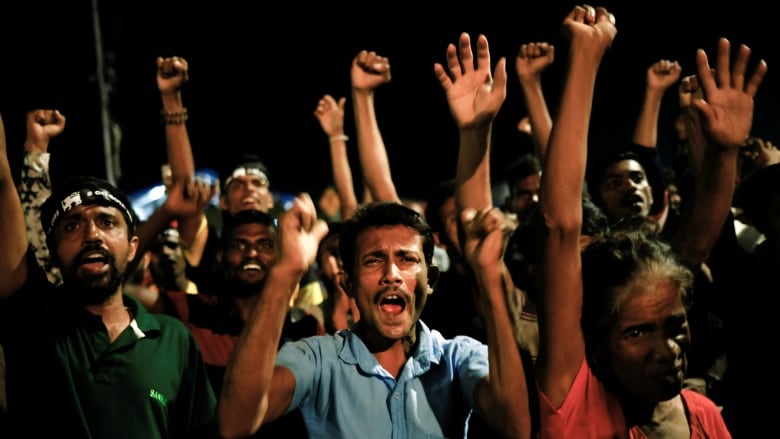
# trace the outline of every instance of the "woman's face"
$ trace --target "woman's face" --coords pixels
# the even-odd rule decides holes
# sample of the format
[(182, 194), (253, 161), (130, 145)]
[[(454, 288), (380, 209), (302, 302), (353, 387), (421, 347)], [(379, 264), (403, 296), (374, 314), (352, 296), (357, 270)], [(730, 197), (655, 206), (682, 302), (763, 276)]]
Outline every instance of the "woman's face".
[(656, 278), (651, 281), (641, 277), (617, 293), (622, 296), (618, 307), (617, 318), (609, 333), (607, 351), (609, 356), (607, 363), (620, 385), (633, 395), (649, 402), (665, 401), (680, 393), (687, 365), (686, 353), (691, 341), (690, 331), (681, 293), (677, 285), (665, 278)]

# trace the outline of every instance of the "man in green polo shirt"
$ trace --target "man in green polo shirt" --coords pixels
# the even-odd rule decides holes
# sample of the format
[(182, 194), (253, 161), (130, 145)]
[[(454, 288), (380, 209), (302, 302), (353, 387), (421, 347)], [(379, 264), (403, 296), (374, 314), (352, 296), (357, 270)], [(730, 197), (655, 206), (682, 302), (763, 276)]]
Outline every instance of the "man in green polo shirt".
[(137, 250), (138, 238), (134, 233), (137, 219), (125, 194), (106, 181), (90, 177), (74, 177), (57, 186), (42, 208), (41, 220), (53, 261), (63, 272), (63, 283), (59, 288), (50, 284), (28, 247), (23, 214), (8, 160), (3, 126), (0, 119), (0, 247), (0, 341), (5, 350), (9, 431), (0, 431), (2, 437), (157, 438), (189, 438), (205, 434), (213, 425), (216, 399), (207, 377), (201, 354), (191, 334), (181, 322), (168, 316), (147, 313), (135, 299), (123, 294), (125, 273)]

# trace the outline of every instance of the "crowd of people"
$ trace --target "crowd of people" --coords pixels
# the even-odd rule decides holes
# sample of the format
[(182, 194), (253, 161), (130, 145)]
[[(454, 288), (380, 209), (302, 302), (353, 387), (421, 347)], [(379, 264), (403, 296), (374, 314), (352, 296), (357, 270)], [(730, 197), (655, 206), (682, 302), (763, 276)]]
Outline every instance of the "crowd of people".
[[(54, 108), (27, 109), (23, 162), (10, 163), (4, 126), (0, 123), (0, 333), (0, 437), (169, 438), (299, 437), (304, 438), (423, 437), (582, 438), (754, 438), (780, 408), (774, 400), (776, 366), (770, 345), (772, 273), (780, 260), (780, 153), (771, 140), (753, 135), (754, 101), (769, 67), (746, 46), (721, 38), (714, 54), (695, 47), (696, 73), (684, 76), (679, 61), (663, 58), (646, 67), (645, 86), (631, 138), (614, 140), (617, 146), (591, 144), (589, 137), (599, 69), (618, 35), (619, 19), (602, 6), (576, 5), (558, 25), (568, 47), (563, 51), (544, 41), (521, 43), (513, 65), (527, 111), (516, 128), (530, 141), (507, 167), (505, 180), (496, 182), (492, 159), (494, 123), (507, 97), (507, 58), (492, 55), (487, 36), (461, 33), (432, 67), (458, 132), (455, 167), (419, 205), (398, 192), (391, 163), (375, 108), (376, 90), (393, 80), (390, 59), (370, 49), (358, 51), (349, 69), (350, 97), (324, 94), (313, 111), (330, 154), (331, 185), (297, 194), (289, 205), (282, 205), (270, 189), (273, 173), (306, 171), (268, 168), (259, 149), (255, 154), (236, 154), (214, 182), (198, 178), (182, 90), (191, 72), (186, 58), (157, 57), (156, 81), (166, 145), (165, 201), (142, 221), (124, 191), (102, 177), (79, 175), (52, 182), (49, 149), (67, 128), (67, 116)], [(679, 101), (675, 145), (659, 145), (661, 102), (669, 92)], [(548, 102), (541, 87), (543, 72), (557, 61), (565, 67), (556, 102)], [(659, 149), (675, 148), (675, 163), (663, 163)], [(351, 170), (349, 155), (353, 138), (360, 168)], [(356, 132), (345, 132), (349, 101)]]

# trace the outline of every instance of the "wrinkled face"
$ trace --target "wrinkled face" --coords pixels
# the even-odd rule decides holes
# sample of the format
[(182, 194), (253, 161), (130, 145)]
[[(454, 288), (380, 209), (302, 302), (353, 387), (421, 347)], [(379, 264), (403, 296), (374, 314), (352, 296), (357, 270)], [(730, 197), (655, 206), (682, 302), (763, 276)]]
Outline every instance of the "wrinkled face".
[(225, 249), (221, 259), (222, 270), (226, 281), (233, 283), (240, 287), (240, 291), (230, 292), (244, 296), (258, 293), (261, 289), (269, 269), (276, 259), (274, 234), (270, 227), (260, 223), (249, 223), (238, 225), (230, 236), (224, 238), (230, 241), (225, 243)]
[(612, 164), (606, 170), (599, 186), (600, 194), (604, 204), (603, 208), (607, 216), (613, 221), (633, 215), (648, 216), (653, 202), (652, 191), (643, 168), (636, 160), (626, 159)]
[(231, 181), (220, 198), (222, 209), (227, 210), (231, 215), (243, 210), (256, 210), (264, 212), (269, 212), (272, 207), (274, 202), (273, 197), (269, 189), (269, 184), (268, 180), (257, 175), (250, 174), (236, 177)]
[[(652, 402), (665, 401), (675, 396), (680, 392), (687, 365), (686, 353), (691, 341), (691, 335), (680, 291), (670, 281), (661, 279), (650, 285), (629, 284), (626, 289), (634, 289), (626, 294), (619, 308), (617, 320), (610, 331), (608, 342), (609, 359), (608, 363), (612, 372), (617, 378), (618, 382), (632, 394), (644, 400)], [(641, 290), (635, 291), (638, 286)]]
[(68, 212), (57, 224), (54, 231), (56, 247), (55, 251), (57, 264), (61, 268), (64, 282), (84, 292), (82, 298), (85, 305), (104, 303), (107, 298), (119, 290), (129, 262), (135, 257), (139, 238), (128, 236), (128, 225), (120, 210), (115, 208), (97, 205), (80, 205)]
[(167, 288), (174, 288), (176, 284), (176, 280), (184, 275), (186, 266), (183, 250), (180, 244), (179, 238), (176, 236), (165, 235), (158, 238), (151, 248), (150, 253), (149, 269), (156, 283)]
[(360, 313), (360, 318), (365, 324), (366, 328), (380, 338), (395, 340), (403, 339), (413, 332), (417, 321), (433, 286), (428, 278), (429, 272), (423, 254), (423, 239), (417, 231), (402, 225), (394, 225), (368, 228), (359, 235), (356, 244), (354, 278), (345, 279), (344, 289), (355, 300)]
[(516, 214), (521, 222), (526, 218), (532, 207), (538, 203), (538, 199), (541, 177), (541, 173), (533, 173), (516, 182), (514, 186), (510, 188), (510, 197), (507, 204), (511, 212)]

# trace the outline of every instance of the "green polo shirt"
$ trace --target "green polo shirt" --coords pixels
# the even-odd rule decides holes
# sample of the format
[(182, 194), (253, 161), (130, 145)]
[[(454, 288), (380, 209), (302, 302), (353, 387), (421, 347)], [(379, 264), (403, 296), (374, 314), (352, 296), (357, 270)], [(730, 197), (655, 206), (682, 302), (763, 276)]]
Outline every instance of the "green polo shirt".
[(124, 303), (135, 319), (114, 342), (110, 342), (101, 318), (72, 303), (67, 296), (74, 293), (49, 285), (42, 271), (33, 270), (25, 287), (0, 306), (0, 335), (6, 355), (8, 411), (18, 437), (129, 438), (175, 438), (194, 437), (198, 432), (215, 426), (216, 398), (208, 380), (201, 354), (190, 332), (180, 321), (169, 316), (149, 313), (131, 296), (123, 296)]

